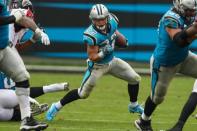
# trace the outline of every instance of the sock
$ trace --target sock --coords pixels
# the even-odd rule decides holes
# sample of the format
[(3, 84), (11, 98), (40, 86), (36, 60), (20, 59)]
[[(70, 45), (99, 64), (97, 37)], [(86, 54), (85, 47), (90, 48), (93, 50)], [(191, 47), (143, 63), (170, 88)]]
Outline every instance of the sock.
[(144, 113), (142, 115), (142, 119), (146, 120), (150, 120), (150, 117), (155, 109), (157, 105), (153, 103), (153, 102), (150, 97), (151, 96), (149, 96), (146, 101), (145, 104)]
[(137, 102), (137, 100), (139, 89), (139, 83), (134, 85), (128, 84), (128, 91), (131, 103), (132, 102)]
[(48, 93), (52, 92), (61, 91), (65, 90), (64, 84), (66, 83), (57, 83), (55, 84), (54, 84), (43, 86), (43, 91), (44, 93)]
[(130, 103), (131, 107), (136, 107), (138, 104), (138, 102), (132, 102)]
[(61, 105), (63, 106), (69, 103), (78, 99), (80, 99), (80, 96), (78, 94), (78, 89), (73, 89), (75, 90), (72, 90), (65, 95), (60, 101)]
[(59, 110), (63, 107), (61, 103), (59, 102), (61, 101), (59, 101), (55, 103), (55, 107)]
[(35, 98), (40, 96), (44, 94), (43, 88), (41, 87), (31, 87), (30, 90), (30, 97)]
[(29, 88), (22, 88), (16, 87), (16, 93), (19, 103), (21, 115), (21, 117), (22, 121), (25, 117), (30, 117), (31, 115), (30, 109), (29, 94)]
[(179, 118), (179, 122), (176, 124), (181, 125), (183, 126), (186, 121), (188, 118), (194, 111), (197, 105), (197, 93), (193, 92), (193, 94), (192, 92), (189, 98), (185, 104), (182, 110), (181, 114)]

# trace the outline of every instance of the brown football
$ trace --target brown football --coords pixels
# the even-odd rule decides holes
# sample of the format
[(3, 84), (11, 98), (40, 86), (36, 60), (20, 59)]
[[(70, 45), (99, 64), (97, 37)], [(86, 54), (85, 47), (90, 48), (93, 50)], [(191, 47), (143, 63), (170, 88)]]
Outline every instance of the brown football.
[(115, 41), (115, 46), (122, 47), (126, 47), (127, 45), (127, 41), (124, 35), (122, 34), (118, 31), (114, 32), (116, 33), (117, 37)]

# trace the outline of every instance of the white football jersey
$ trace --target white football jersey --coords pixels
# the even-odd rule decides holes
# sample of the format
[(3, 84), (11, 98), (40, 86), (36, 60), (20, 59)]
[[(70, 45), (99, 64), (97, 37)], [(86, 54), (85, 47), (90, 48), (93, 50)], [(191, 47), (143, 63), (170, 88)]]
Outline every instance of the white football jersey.
[[(28, 30), (29, 29), (25, 29), (25, 28), (20, 30), (19, 32), (15, 32), (15, 29), (14, 24), (10, 24), (9, 27), (9, 37), (10, 45), (11, 47), (15, 47), (17, 43), (18, 45), (19, 43), (23, 37), (24, 35)], [(23, 10), (26, 16), (28, 15), (28, 10), (26, 9), (21, 9), (19, 10)], [(12, 9), (11, 11), (11, 15), (17, 10), (19, 9)]]
[(28, 29), (22, 29), (18, 32), (15, 32), (14, 24), (10, 24), (9, 27), (9, 37), (10, 45), (11, 47), (15, 47), (17, 43), (18, 45), (19, 43), (23, 37), (25, 33), (26, 33)]

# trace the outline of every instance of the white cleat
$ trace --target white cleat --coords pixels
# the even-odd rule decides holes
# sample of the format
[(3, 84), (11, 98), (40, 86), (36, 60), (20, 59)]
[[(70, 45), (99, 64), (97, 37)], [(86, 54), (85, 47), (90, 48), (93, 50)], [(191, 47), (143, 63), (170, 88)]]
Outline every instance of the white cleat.
[(67, 82), (63, 83), (59, 83), (64, 85), (64, 89), (65, 91), (69, 91), (69, 83)]

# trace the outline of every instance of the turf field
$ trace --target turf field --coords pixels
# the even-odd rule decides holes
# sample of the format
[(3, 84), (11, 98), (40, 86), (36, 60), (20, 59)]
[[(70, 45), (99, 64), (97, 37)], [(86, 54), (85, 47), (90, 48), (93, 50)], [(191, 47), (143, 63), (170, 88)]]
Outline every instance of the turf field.
[[(124, 81), (117, 79), (107, 75), (102, 78), (98, 83), (96, 87), (89, 98), (85, 100), (80, 100), (72, 103), (63, 108), (52, 122), (49, 122), (49, 126), (48, 131), (136, 131), (133, 124), (134, 120), (138, 118), (138, 114), (129, 114), (127, 109), (128, 101), (128, 97), (126, 85), (128, 85)], [(156, 112), (154, 112), (152, 124), (155, 131), (163, 130), (167, 129), (173, 125), (178, 118), (181, 109), (192, 89), (194, 79), (183, 77), (176, 77), (172, 82), (169, 89), (168, 94), (164, 103), (157, 108)], [(79, 87), (82, 78), (82, 74), (62, 74), (31, 73), (31, 85), (35, 86), (44, 85), (48, 83), (53, 83), (67, 81), (70, 83), (70, 88), (73, 89)], [(149, 76), (142, 76), (141, 88), (139, 95), (139, 102), (143, 103), (149, 94), (150, 90), (150, 80)], [(40, 102), (45, 102), (50, 104), (55, 101), (59, 100), (66, 93), (63, 92), (59, 93), (47, 94), (36, 99)], [(17, 131), (19, 128), (19, 122), (0, 122), (0, 131)], [(197, 128), (197, 120), (192, 117), (190, 117), (183, 131), (195, 131)], [(39, 119), (44, 120), (44, 114), (37, 117)]]

